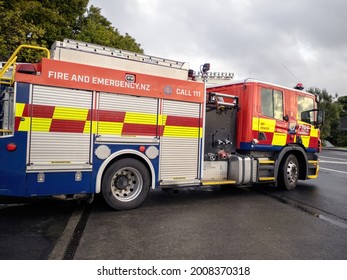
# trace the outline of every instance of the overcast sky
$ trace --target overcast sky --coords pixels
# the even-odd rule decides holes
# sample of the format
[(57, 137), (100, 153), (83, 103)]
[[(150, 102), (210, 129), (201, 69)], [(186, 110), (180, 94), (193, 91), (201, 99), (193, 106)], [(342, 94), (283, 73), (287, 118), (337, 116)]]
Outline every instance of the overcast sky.
[(267, 0), (116, 0), (90, 0), (90, 4), (102, 8), (102, 13), (122, 34), (129, 33), (142, 47), (146, 54), (188, 62), (193, 70), (199, 70), (200, 65), (206, 62), (211, 63), (211, 71), (220, 72), (233, 72), (236, 79), (252, 78), (292, 87), (300, 80), (306, 88), (311, 87), (326, 88), (330, 94), (347, 95), (347, 0), (289, 0), (285, 1)]

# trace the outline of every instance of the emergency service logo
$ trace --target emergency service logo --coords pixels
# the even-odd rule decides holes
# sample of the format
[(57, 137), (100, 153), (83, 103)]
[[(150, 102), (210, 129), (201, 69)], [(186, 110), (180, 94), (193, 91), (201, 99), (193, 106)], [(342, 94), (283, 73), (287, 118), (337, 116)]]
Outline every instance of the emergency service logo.
[(171, 95), (173, 91), (172, 87), (168, 85), (169, 86), (165, 86), (164, 89), (164, 94), (167, 95)]
[(288, 130), (289, 134), (295, 134), (296, 132), (296, 122), (290, 122), (289, 125)]

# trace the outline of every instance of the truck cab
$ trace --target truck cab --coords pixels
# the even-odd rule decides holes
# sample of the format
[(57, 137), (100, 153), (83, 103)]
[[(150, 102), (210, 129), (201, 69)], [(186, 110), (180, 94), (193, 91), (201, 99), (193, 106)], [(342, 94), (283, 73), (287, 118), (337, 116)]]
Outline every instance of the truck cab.
[[(318, 176), (319, 165), (317, 153), (320, 153), (321, 145), (319, 127), (323, 120), (322, 113), (317, 108), (316, 97), (312, 94), (299, 90), (254, 80), (246, 80), (223, 85), (208, 87), (207, 95), (215, 94), (223, 95), (223, 102), (229, 102), (237, 99), (238, 107), (237, 112), (229, 118), (235, 118), (233, 126), (221, 128), (220, 131), (234, 135), (234, 153), (243, 158), (250, 158), (253, 163), (242, 173), (249, 173), (253, 183), (274, 183), (278, 186), (289, 190), (295, 188), (298, 180), (312, 179)], [(228, 106), (218, 108), (218, 102), (216, 102), (216, 110), (224, 109), (218, 114), (227, 114)], [(215, 133), (211, 132), (214, 128), (211, 124), (211, 129), (206, 134), (206, 140), (210, 137), (215, 137)], [(209, 115), (207, 111), (206, 118), (208, 124)]]

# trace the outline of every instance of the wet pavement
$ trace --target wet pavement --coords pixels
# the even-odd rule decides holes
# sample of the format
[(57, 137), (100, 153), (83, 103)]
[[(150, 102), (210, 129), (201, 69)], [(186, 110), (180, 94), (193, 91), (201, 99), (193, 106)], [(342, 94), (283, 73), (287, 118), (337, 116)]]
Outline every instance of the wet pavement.
[(0, 199), (0, 260), (32, 260), (55, 259), (99, 260), (108, 259), (125, 260), (195, 259), (199, 260), (208, 259), (266, 259), (324, 259), (347, 259), (347, 188), (345, 182), (347, 178), (346, 153), (341, 154), (337, 151), (324, 151), (321, 156), (321, 172), (318, 179), (300, 182), (295, 190), (289, 192), (277, 190), (270, 187), (256, 188), (215, 187), (202, 189), (190, 188), (177, 191), (152, 191), (142, 206), (132, 211), (117, 212), (108, 207), (99, 195), (92, 205), (79, 204), (75, 201), (60, 201), (47, 199), (21, 202), (10, 202)]
[(92, 259), (196, 259), (200, 260), (207, 259), (347, 259), (347, 230), (331, 224), (305, 212), (265, 195), (244, 189), (233, 188), (228, 190), (212, 189), (201, 190), (190, 189), (174, 193), (152, 192), (149, 198), (142, 207), (131, 211), (123, 212), (114, 212), (102, 204), (95, 203), (73, 259), (87, 260)]
[(76, 202), (57, 201), (48, 199), (50, 200), (43, 200), (26, 203), (18, 203), (0, 204), (0, 260), (43, 260), (48, 258), (57, 241), (62, 235), (70, 216), (77, 206)]

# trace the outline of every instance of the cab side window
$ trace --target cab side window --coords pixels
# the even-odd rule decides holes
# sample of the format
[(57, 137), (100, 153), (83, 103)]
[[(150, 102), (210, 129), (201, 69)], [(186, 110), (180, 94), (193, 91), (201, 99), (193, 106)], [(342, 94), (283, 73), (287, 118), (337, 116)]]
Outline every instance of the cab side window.
[(298, 112), (297, 119), (308, 123), (311, 123), (311, 119), (314, 117), (311, 118), (310, 114), (303, 114), (303, 112), (309, 111), (314, 109), (314, 99), (304, 96), (298, 96), (298, 100), (297, 105), (298, 103), (298, 109), (297, 107)]
[(265, 88), (261, 88), (261, 113), (266, 116), (272, 117), (273, 118), (283, 120), (283, 94), (281, 91)]

